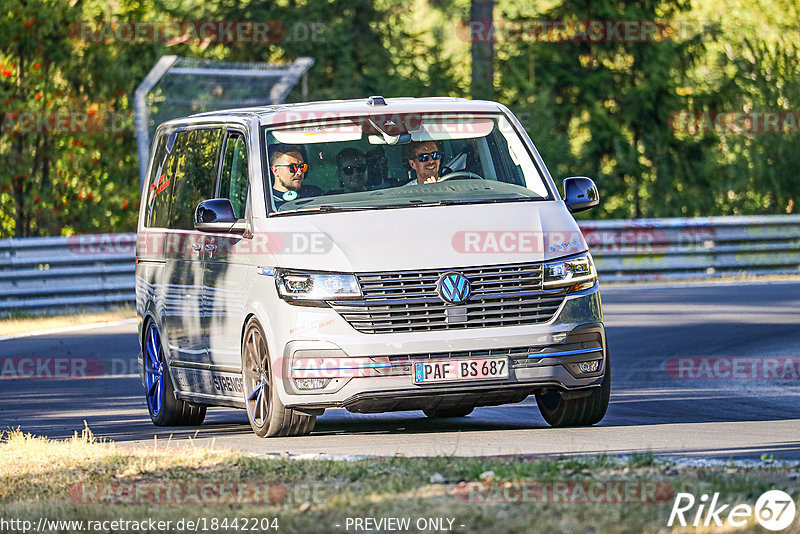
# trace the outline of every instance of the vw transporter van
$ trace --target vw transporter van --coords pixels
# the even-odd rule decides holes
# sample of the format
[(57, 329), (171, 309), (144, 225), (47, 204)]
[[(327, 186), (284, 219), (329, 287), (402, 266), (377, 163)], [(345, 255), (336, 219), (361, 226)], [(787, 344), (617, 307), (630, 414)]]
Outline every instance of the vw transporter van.
[(554, 426), (589, 426), (603, 419), (609, 401), (610, 368), (595, 265), (572, 214), (598, 204), (597, 188), (588, 177), (566, 178), (563, 199), (529, 136), (511, 112), (499, 103), (450, 98), (375, 98), (262, 107), (199, 114), (161, 124), (155, 134), (139, 213), (136, 261), (136, 292), (141, 350), (139, 361), (149, 414), (156, 425), (200, 425), (209, 406), (245, 408), (251, 427), (258, 436), (307, 435), (326, 408), (344, 408), (357, 414), (420, 409), (430, 418), (465, 417), (476, 407), (518, 403), (533, 394), (545, 421)]

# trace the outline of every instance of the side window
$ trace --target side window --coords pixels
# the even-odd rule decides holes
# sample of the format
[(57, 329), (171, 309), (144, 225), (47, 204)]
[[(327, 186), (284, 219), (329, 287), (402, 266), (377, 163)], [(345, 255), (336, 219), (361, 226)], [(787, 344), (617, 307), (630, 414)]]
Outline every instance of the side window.
[(162, 135), (157, 142), (154, 149), (153, 163), (147, 192), (147, 207), (144, 224), (148, 227), (162, 227), (166, 226), (169, 214), (171, 189), (169, 175), (167, 171), (169, 165), (170, 155), (168, 148), (173, 148), (176, 134)]
[(230, 199), (236, 217), (239, 219), (244, 218), (248, 184), (247, 150), (244, 137), (239, 133), (230, 134), (226, 143), (218, 197)]
[(172, 158), (175, 162), (174, 174), (172, 179), (173, 199), (170, 220), (170, 227), (174, 229), (183, 229), (190, 230), (194, 228), (193, 219), (196, 206), (203, 200), (213, 198), (217, 176), (223, 133), (221, 129), (202, 129), (188, 132), (185, 143), (180, 144), (176, 143)]

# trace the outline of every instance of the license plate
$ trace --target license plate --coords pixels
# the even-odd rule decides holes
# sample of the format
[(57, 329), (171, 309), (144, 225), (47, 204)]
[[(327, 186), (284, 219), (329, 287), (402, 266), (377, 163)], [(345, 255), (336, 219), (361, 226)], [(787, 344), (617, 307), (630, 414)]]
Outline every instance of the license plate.
[(436, 361), (414, 362), (414, 384), (491, 379), (504, 379), (509, 377), (508, 362), (506, 358), (489, 358), (485, 359), (473, 359)]

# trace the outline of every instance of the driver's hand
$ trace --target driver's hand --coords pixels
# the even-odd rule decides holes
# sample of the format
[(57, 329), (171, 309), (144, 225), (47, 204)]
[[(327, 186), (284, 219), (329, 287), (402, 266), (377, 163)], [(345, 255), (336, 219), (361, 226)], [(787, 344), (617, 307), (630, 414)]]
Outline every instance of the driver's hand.
[(431, 176), (422, 183), (428, 184), (429, 183), (434, 183), (438, 181), (437, 177), (433, 176)]

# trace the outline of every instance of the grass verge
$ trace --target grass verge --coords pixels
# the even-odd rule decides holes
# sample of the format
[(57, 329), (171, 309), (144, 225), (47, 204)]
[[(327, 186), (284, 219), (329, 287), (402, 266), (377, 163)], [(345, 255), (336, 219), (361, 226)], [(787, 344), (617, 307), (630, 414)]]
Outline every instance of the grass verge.
[[(760, 495), (771, 488), (787, 491), (797, 499), (800, 468), (781, 466), (680, 467), (642, 455), (623, 461), (605, 457), (567, 459), (434, 457), (426, 459), (396, 457), (346, 461), (261, 458), (237, 452), (155, 442), (152, 447), (134, 449), (96, 441), (89, 430), (67, 441), (55, 441), (14, 432), (4, 434), (0, 443), (0, 518), (27, 521), (34, 530), (57, 532), (183, 532), (195, 529), (188, 521), (198, 522), (196, 530), (202, 532), (472, 532), (488, 533), (533, 532), (665, 532), (675, 493), (688, 492), (698, 496), (720, 492), (719, 503), (755, 503)], [(357, 529), (356, 518), (399, 518), (401, 523), (365, 524)], [(741, 531), (761, 531), (752, 518)], [(51, 521), (77, 521), (82, 523), (52, 525)], [(732, 531), (731, 527), (701, 531)]]
[(74, 310), (69, 313), (63, 313), (55, 315), (28, 315), (22, 314), (0, 318), (0, 336), (13, 335), (36, 331), (56, 329), (74, 326), (116, 321), (136, 318), (135, 308), (125, 307), (107, 311), (86, 311)]

